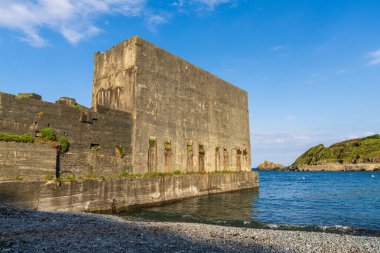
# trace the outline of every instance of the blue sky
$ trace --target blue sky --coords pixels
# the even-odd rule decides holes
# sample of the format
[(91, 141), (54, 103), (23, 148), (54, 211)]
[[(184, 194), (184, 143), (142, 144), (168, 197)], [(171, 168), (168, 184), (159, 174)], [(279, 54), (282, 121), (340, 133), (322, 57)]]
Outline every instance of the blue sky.
[(175, 0), (171, 1), (123, 0), (0, 0), (0, 91), (16, 94), (20, 92), (34, 92), (42, 95), (44, 100), (55, 101), (61, 96), (75, 97), (79, 103), (90, 106), (92, 84), (93, 58), (94, 52), (107, 50), (117, 43), (134, 35), (138, 35), (244, 89), (249, 92), (251, 135), (253, 166), (266, 159), (290, 165), (297, 156), (310, 147), (321, 143), (327, 145), (340, 140), (380, 133), (380, 0), (347, 0), (343, 1), (313, 0)]

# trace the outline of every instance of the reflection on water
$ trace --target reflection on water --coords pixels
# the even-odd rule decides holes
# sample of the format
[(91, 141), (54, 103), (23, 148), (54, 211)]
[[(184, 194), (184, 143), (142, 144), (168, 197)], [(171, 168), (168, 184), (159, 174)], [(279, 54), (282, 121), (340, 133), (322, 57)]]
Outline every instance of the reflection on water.
[(129, 219), (151, 220), (158, 221), (172, 221), (195, 222), (249, 227), (289, 229), (323, 231), (330, 231), (334, 232), (344, 230), (345, 233), (358, 233), (363, 230), (380, 236), (380, 172), (290, 172), (269, 172), (260, 172), (260, 188), (251, 190), (202, 196), (187, 199), (154, 207), (134, 209), (121, 215)]
[(161, 212), (182, 215), (184, 214), (201, 220), (205, 219), (216, 220), (225, 220), (236, 221), (241, 220), (246, 221), (250, 221), (252, 216), (252, 207), (253, 201), (258, 197), (258, 190), (245, 190), (240, 192), (225, 193), (212, 195), (208, 195), (182, 200), (178, 202), (151, 208), (145, 208), (144, 211), (151, 212)]

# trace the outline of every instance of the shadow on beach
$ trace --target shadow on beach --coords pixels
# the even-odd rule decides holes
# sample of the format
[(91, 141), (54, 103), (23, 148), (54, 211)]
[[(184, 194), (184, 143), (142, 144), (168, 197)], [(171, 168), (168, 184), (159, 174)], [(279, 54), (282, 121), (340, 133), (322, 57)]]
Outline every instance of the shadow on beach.
[[(113, 216), (75, 213), (65, 213), (61, 212), (55, 213), (31, 211), (8, 207), (0, 206), (0, 246), (1, 252), (25, 251), (32, 252), (122, 252), (286, 252), (286, 251), (259, 243), (255, 237), (241, 239), (241, 235), (226, 227), (213, 231), (211, 226), (196, 224), (162, 223), (129, 222)], [(187, 230), (186, 225), (192, 225)], [(194, 231), (194, 226), (200, 227)]]

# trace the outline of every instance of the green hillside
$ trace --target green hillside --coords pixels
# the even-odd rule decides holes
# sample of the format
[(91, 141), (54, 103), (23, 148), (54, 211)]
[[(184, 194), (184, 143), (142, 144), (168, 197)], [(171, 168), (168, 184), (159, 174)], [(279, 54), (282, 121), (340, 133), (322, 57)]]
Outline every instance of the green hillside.
[(354, 163), (365, 163), (380, 162), (380, 135), (376, 134), (368, 137), (349, 140), (337, 143), (327, 147), (321, 144), (313, 147), (303, 154), (294, 162), (293, 166), (301, 165), (303, 164), (314, 165), (330, 163), (341, 163), (345, 164)]

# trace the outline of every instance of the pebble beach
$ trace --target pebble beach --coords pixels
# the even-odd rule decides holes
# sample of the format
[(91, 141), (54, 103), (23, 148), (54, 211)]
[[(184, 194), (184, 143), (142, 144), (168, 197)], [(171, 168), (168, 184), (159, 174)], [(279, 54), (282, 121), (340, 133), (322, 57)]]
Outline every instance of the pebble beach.
[(77, 213), (54, 212), (56, 213), (31, 211), (4, 206), (0, 206), (0, 252), (326, 252), (380, 252), (380, 237), (375, 237), (313, 232), (242, 228), (190, 223), (128, 221), (117, 216)]

